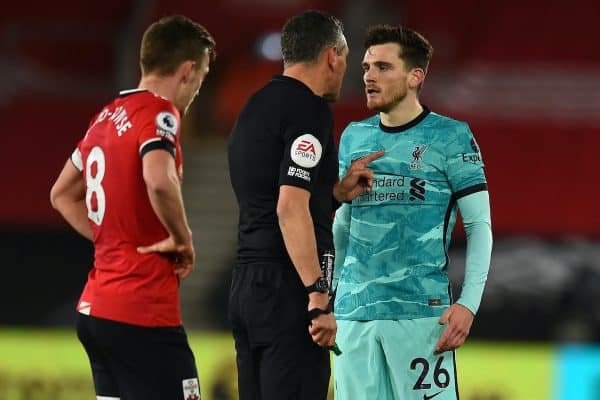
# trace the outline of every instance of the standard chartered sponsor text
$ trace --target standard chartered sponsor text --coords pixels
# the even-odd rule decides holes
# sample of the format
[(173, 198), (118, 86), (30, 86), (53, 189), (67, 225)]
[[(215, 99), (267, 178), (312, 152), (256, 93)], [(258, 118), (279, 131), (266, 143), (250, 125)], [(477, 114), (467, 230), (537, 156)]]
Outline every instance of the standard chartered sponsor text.
[(383, 177), (374, 179), (373, 183), (373, 187), (374, 189), (378, 188), (387, 187), (402, 187), (404, 186), (405, 178), (404, 176), (395, 176), (391, 177)]
[[(405, 199), (405, 190), (397, 191), (388, 191), (384, 189), (397, 188), (403, 188), (405, 183), (405, 176), (399, 176), (387, 177), (385, 176), (374, 179), (373, 184), (373, 190), (370, 192), (365, 192), (361, 194), (357, 200), (360, 202), (377, 201), (381, 202), (386, 201), (401, 200)], [(383, 189), (386, 191), (377, 191), (377, 189)]]
[(359, 202), (374, 201), (378, 201), (380, 202), (394, 200), (405, 200), (405, 191), (399, 192), (377, 192), (373, 191), (371, 192), (367, 192), (360, 195), (358, 199)]

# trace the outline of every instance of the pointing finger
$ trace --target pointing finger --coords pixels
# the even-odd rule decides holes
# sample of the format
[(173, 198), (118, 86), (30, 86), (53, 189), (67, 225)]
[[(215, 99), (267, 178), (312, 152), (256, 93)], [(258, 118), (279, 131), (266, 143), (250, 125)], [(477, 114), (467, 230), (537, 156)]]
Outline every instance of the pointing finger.
[(440, 353), (446, 348), (449, 335), (449, 333), (448, 329), (445, 329), (437, 344), (436, 343), (434, 354), (438, 354)]
[(448, 323), (449, 322), (450, 312), (450, 308), (449, 308), (445, 310), (440, 318), (438, 323), (441, 325), (444, 325)]
[(385, 154), (385, 150), (380, 150), (376, 152), (368, 155), (359, 159), (358, 162), (365, 166), (371, 162), (381, 157)]

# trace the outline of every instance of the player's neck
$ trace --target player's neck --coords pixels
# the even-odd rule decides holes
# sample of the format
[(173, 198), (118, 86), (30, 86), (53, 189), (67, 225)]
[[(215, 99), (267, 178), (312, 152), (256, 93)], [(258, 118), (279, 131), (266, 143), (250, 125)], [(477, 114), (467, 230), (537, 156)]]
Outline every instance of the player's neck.
[(417, 97), (411, 98), (410, 96), (406, 96), (403, 100), (396, 105), (393, 109), (386, 113), (380, 111), (380, 118), (383, 125), (391, 127), (401, 126), (410, 122), (419, 116), (424, 110)]
[(170, 101), (174, 103), (176, 98), (177, 88), (174, 80), (167, 77), (162, 77), (153, 75), (149, 75), (141, 78), (138, 88), (145, 89)]

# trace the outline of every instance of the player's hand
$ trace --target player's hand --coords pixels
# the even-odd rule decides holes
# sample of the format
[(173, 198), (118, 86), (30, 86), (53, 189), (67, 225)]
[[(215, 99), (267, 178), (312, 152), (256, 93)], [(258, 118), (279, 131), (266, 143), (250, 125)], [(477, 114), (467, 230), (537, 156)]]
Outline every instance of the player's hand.
[(368, 164), (384, 155), (384, 150), (379, 151), (356, 160), (352, 162), (345, 175), (334, 187), (334, 195), (337, 200), (341, 202), (346, 202), (351, 201), (359, 195), (365, 190), (370, 191), (373, 184), (374, 174), (372, 170), (366, 167)]
[[(308, 329), (313, 341), (318, 345), (322, 347), (330, 347), (334, 345), (337, 331), (337, 324), (333, 313), (326, 314), (322, 314), (310, 321)], [(311, 310), (315, 308), (326, 310), (329, 304), (328, 294), (319, 293), (311, 293), (309, 296), (309, 301), (308, 310)]]
[(195, 258), (195, 253), (192, 241), (185, 244), (177, 244), (171, 235), (165, 239), (150, 245), (138, 247), (137, 250), (140, 254), (145, 254), (153, 252), (163, 253), (171, 257), (175, 264), (174, 269), (174, 273), (178, 275), (182, 279), (187, 277), (191, 273), (194, 268)]
[(436, 345), (434, 352), (436, 355), (446, 351), (453, 350), (461, 346), (465, 341), (468, 335), (474, 319), (473, 313), (463, 305), (456, 303), (445, 310), (440, 318), (439, 323), (442, 325), (447, 325), (441, 337)]

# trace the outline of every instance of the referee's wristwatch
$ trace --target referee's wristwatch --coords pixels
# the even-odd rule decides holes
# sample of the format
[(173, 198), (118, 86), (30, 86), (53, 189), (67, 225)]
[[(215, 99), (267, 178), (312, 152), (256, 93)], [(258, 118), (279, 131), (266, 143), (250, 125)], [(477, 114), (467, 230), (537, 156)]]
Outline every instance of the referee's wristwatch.
[(327, 280), (323, 277), (319, 277), (314, 283), (310, 285), (305, 287), (306, 289), (308, 294), (315, 292), (326, 293), (328, 292), (329, 288), (329, 284)]

